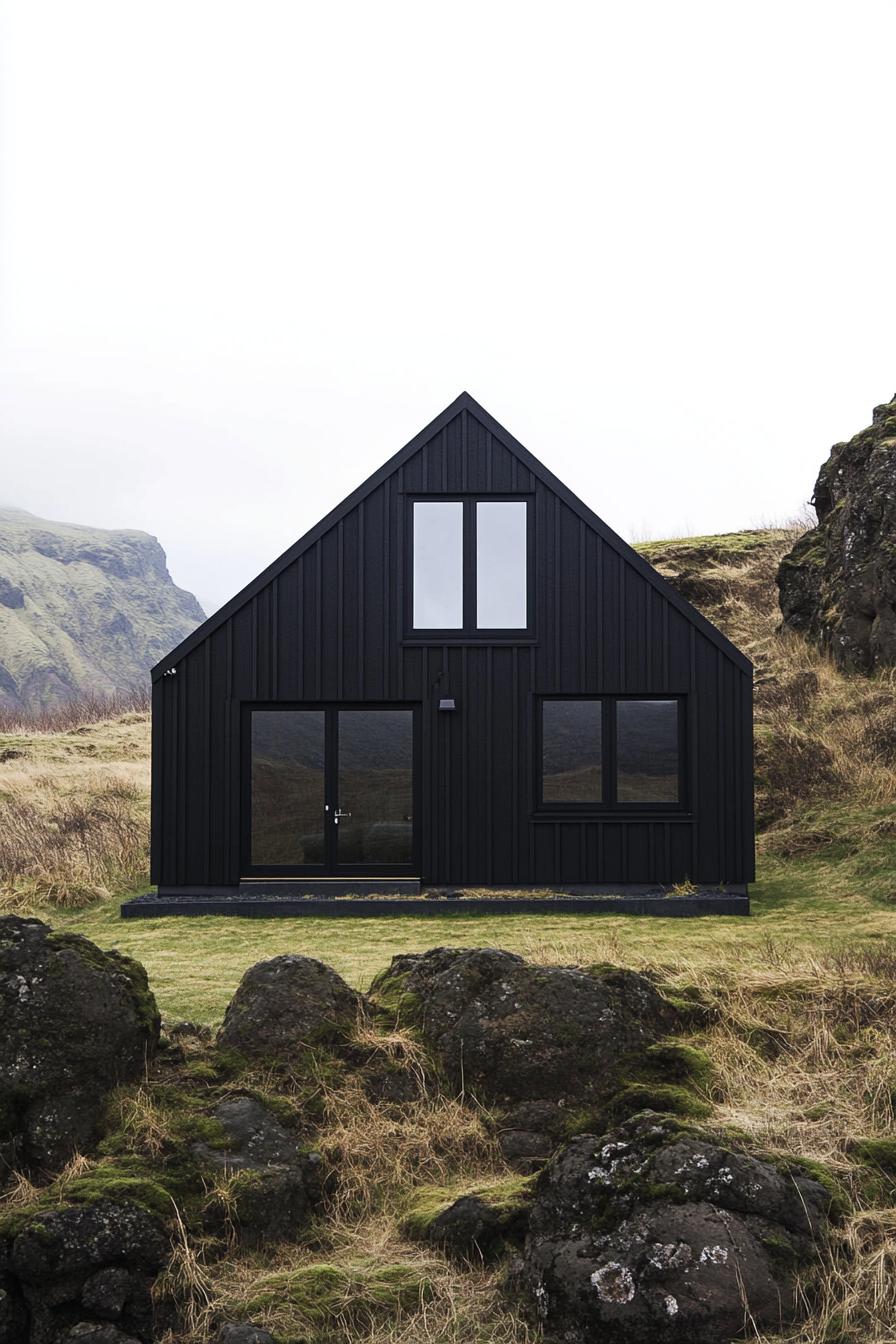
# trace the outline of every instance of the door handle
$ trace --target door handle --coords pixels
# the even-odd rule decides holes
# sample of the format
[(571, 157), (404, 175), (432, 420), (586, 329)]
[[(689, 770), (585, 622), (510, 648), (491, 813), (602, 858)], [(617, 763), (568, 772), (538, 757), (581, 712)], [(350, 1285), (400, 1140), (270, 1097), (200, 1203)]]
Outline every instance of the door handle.
[(341, 818), (350, 818), (353, 814), (349, 811), (345, 811), (341, 809), (337, 809), (334, 814), (337, 821)]

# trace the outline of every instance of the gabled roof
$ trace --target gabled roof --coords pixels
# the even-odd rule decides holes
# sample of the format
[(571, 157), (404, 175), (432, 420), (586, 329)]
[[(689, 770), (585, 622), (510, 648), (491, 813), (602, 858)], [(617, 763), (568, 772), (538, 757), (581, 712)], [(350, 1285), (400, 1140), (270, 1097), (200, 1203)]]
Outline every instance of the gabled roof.
[(744, 672), (752, 672), (752, 662), (644, 559), (504, 428), (467, 391), (462, 394), (314, 526), (152, 668), (151, 677), (155, 681), (228, 620), (241, 608), (415, 454), (463, 410), (472, 413), (488, 431), (534, 475), (551, 490), (675, 608)]

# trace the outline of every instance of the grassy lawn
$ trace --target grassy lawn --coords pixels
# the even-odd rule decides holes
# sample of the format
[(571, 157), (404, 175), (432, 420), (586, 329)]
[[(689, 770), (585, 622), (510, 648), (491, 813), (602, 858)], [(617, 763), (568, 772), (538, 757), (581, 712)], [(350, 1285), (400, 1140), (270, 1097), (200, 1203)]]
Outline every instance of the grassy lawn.
[(505, 916), (447, 914), (441, 917), (231, 919), (220, 916), (121, 921), (117, 901), (70, 912), (55, 910), (45, 916), (54, 926), (80, 932), (106, 947), (116, 947), (142, 961), (164, 1014), (211, 1023), (218, 1022), (244, 970), (253, 963), (289, 951), (319, 958), (336, 968), (352, 985), (364, 989), (394, 954), (440, 946), (500, 946), (534, 959), (586, 963), (608, 960), (631, 966), (666, 966), (679, 977), (691, 967), (725, 979), (748, 966), (754, 969), (782, 956), (799, 960), (849, 944), (851, 948), (896, 936), (896, 906), (859, 894), (865, 888), (848, 864), (839, 869), (828, 861), (766, 861), (752, 890), (753, 913), (749, 919), (717, 916), (688, 919), (548, 914)]

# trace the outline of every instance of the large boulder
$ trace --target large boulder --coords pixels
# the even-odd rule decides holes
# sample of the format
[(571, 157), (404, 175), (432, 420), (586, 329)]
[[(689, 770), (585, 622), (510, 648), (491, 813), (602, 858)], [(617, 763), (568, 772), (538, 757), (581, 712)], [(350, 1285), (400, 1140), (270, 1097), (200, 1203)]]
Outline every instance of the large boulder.
[(41, 921), (10, 916), (0, 919), (0, 1170), (17, 1167), (38, 1176), (59, 1170), (75, 1151), (88, 1151), (98, 1138), (105, 1097), (118, 1084), (141, 1077), (158, 1044), (159, 1015), (142, 966), (115, 951), (104, 951), (80, 935), (56, 934)]
[(678, 1024), (678, 1011), (643, 975), (611, 966), (589, 970), (529, 964), (516, 954), (489, 948), (472, 950), (441, 948), (423, 954), (398, 956), (372, 986), (370, 993), (414, 1018), (453, 1088), (502, 1111), (502, 1144), (508, 1157), (534, 1160), (549, 1154), (552, 1137), (562, 1132), (571, 1109), (605, 1102), (618, 1088), (630, 1060)]
[(778, 575), (781, 608), (785, 626), (804, 633), (821, 648), (830, 652), (840, 668), (864, 672), (896, 662), (896, 398), (874, 409), (872, 425), (844, 443), (835, 444), (819, 474), (812, 499), (819, 521), (782, 560)]
[(823, 1239), (832, 1200), (828, 1189), (797, 1166), (788, 1169), (728, 1148), (711, 1135), (685, 1129), (667, 1117), (645, 1112), (601, 1138), (580, 1135), (557, 1152), (539, 1180), (524, 1255), (515, 1280), (531, 1310), (542, 1320), (548, 1336), (579, 1344), (713, 1344), (781, 1327), (796, 1316), (795, 1270), (811, 1261)]
[(303, 1151), (270, 1109), (253, 1097), (239, 1096), (222, 1100), (212, 1114), (226, 1138), (226, 1148), (203, 1143), (194, 1144), (194, 1154), (202, 1164), (239, 1176), (234, 1189), (234, 1212), (244, 1245), (260, 1245), (270, 1241), (292, 1239), (306, 1226), (322, 1195), (322, 1164), (319, 1154)]
[(102, 1342), (132, 1337), (147, 1344), (153, 1339), (152, 1283), (171, 1251), (163, 1229), (154, 1217), (136, 1205), (103, 1200), (92, 1205), (72, 1206), (33, 1216), (14, 1238), (9, 1256), (11, 1272), (28, 1307), (30, 1326), (29, 1344), (49, 1344), (82, 1338)]
[(249, 1058), (296, 1058), (310, 1048), (338, 1046), (348, 1039), (360, 1013), (364, 1011), (364, 998), (349, 987), (334, 970), (320, 961), (297, 954), (285, 954), (252, 966), (244, 975), (226, 1011), (218, 1039), (220, 1045), (234, 1049)]

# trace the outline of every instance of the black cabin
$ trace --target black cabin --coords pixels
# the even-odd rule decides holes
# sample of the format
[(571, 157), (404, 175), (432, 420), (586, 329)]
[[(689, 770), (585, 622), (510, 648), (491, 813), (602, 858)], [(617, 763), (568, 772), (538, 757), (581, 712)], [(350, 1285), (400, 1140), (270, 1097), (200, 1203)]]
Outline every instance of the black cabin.
[(387, 879), (438, 887), (631, 889), (688, 882), (742, 892), (753, 876), (752, 753), (752, 669), (749, 660), (467, 394), (461, 396), (342, 503), (153, 669), (152, 877), (161, 895), (220, 896), (291, 878), (297, 890)]

